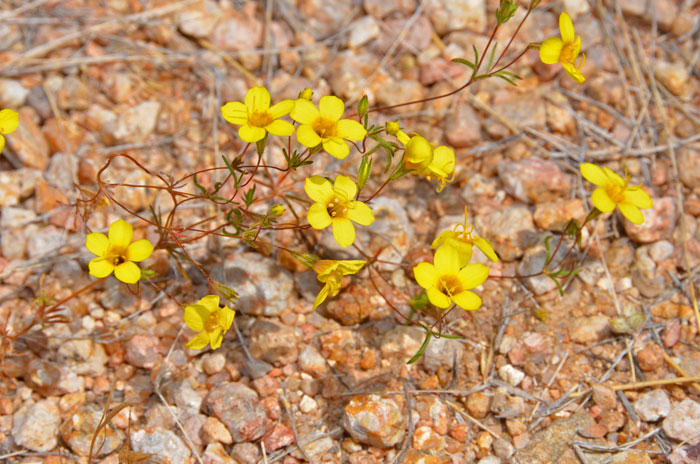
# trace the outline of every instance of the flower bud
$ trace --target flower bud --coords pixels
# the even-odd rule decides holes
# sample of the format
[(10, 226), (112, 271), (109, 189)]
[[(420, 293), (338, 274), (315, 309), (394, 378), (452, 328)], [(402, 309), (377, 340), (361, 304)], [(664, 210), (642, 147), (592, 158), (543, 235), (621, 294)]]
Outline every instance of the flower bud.
[(271, 217), (280, 217), (285, 211), (284, 205), (278, 204), (271, 207), (268, 212), (268, 216)]
[(303, 90), (298, 94), (298, 99), (302, 99), (306, 100), (311, 101), (313, 93), (311, 89), (307, 88)]
[(396, 136), (400, 129), (398, 122), (394, 121), (389, 121), (391, 122), (387, 122), (385, 126), (386, 132), (390, 135)]

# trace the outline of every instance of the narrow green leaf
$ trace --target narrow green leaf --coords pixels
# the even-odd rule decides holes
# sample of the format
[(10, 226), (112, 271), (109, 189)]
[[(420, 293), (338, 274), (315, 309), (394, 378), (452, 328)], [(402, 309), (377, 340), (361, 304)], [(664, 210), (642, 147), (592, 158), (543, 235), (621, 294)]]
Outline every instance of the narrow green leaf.
[(431, 337), (431, 333), (430, 331), (426, 331), (426, 336), (421, 346), (411, 359), (408, 360), (407, 364), (412, 364), (419, 360), (420, 358), (424, 353), (427, 348), (428, 345)]

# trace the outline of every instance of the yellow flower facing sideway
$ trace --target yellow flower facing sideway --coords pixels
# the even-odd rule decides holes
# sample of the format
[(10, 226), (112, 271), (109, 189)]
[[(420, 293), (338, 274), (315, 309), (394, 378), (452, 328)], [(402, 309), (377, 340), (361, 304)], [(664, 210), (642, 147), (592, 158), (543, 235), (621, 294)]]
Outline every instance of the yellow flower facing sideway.
[(291, 118), (301, 124), (297, 129), (297, 139), (299, 143), (309, 148), (314, 148), (321, 145), (326, 152), (339, 159), (344, 159), (349, 154), (350, 150), (346, 140), (357, 141), (363, 140), (367, 133), (365, 129), (359, 122), (349, 119), (341, 119), (345, 109), (343, 101), (335, 96), (324, 96), (320, 99), (318, 108), (310, 101), (302, 98), (297, 99), (290, 114)]
[(305, 192), (315, 203), (308, 209), (307, 220), (314, 229), (323, 229), (331, 225), (334, 237), (338, 244), (344, 248), (349, 246), (355, 241), (355, 231), (353, 222), (366, 226), (370, 225), (374, 220), (374, 216), (369, 206), (362, 202), (354, 199), (357, 192), (357, 185), (348, 177), (339, 174), (332, 185), (327, 179), (320, 176), (313, 176), (306, 179), (305, 184)]
[(439, 184), (437, 190), (438, 193), (442, 191), (446, 184), (450, 182), (454, 179), (453, 175), (455, 166), (455, 154), (453, 149), (446, 146), (438, 146), (433, 153), (433, 159), (424, 172), (420, 173), (429, 181), (436, 179)]
[(593, 191), (592, 198), (593, 205), (600, 211), (604, 213), (612, 212), (617, 206), (623, 216), (633, 223), (639, 225), (644, 222), (644, 217), (640, 209), (647, 209), (653, 206), (652, 198), (639, 186), (629, 186), (630, 176), (626, 175), (624, 179), (607, 167), (602, 168), (592, 163), (581, 163), (580, 170), (585, 179), (599, 187)]
[(400, 130), (396, 134), (397, 139), (404, 145), (405, 150), (404, 161), (404, 165), (406, 169), (413, 170), (419, 174), (424, 173), (433, 160), (434, 154), (434, 147), (427, 139), (415, 133), (411, 136)]
[(479, 308), (482, 303), (481, 298), (470, 290), (484, 283), (489, 275), (489, 268), (482, 264), (469, 264), (465, 266), (461, 265), (462, 260), (457, 250), (451, 247), (443, 246), (436, 251), (434, 257), (434, 263), (423, 262), (413, 268), (415, 278), (419, 285), (425, 289), (429, 300), (435, 306), (442, 309), (447, 309), (453, 302), (464, 310), (474, 310)]
[(362, 260), (319, 260), (314, 264), (313, 269), (318, 275), (317, 279), (325, 284), (319, 292), (313, 306), (314, 309), (324, 302), (327, 298), (336, 296), (340, 290), (343, 277), (347, 275), (357, 274), (367, 262)]
[(18, 118), (18, 114), (16, 111), (9, 109), (0, 110), (0, 153), (2, 153), (5, 145), (5, 139), (3, 134), (8, 134), (14, 132), (18, 127), (19, 123)]
[(453, 180), (452, 176), (455, 166), (455, 155), (454, 150), (446, 146), (439, 146), (436, 148), (423, 137), (417, 134), (410, 136), (401, 130), (396, 122), (390, 122), (386, 124), (387, 133), (394, 135), (405, 147), (404, 165), (406, 169), (413, 170), (415, 174), (422, 175), (429, 181), (436, 179), (439, 184), (437, 192), (441, 191), (447, 183)]
[(191, 349), (201, 349), (210, 344), (212, 349), (216, 349), (221, 346), (224, 334), (228, 331), (232, 324), (235, 316), (235, 311), (227, 306), (220, 303), (220, 297), (217, 295), (209, 295), (198, 300), (196, 304), (190, 305), (185, 308), (184, 318), (187, 326), (194, 331), (199, 333), (184, 346)]
[(121, 219), (114, 222), (109, 228), (108, 235), (96, 232), (88, 234), (86, 238), (86, 246), (89, 251), (98, 256), (89, 262), (89, 274), (99, 278), (104, 278), (114, 272), (116, 278), (124, 283), (131, 284), (138, 282), (141, 277), (141, 270), (135, 263), (140, 262), (150, 257), (154, 250), (154, 246), (147, 239), (142, 239), (132, 242), (133, 234), (133, 227), (127, 222)]
[(579, 57), (581, 46), (581, 36), (575, 36), (575, 30), (570, 16), (566, 13), (562, 12), (559, 18), (559, 23), (561, 38), (557, 37), (551, 37), (546, 39), (540, 46), (539, 51), (541, 61), (546, 64), (552, 64), (561, 63), (564, 69), (570, 77), (578, 83), (583, 83), (586, 79), (579, 70), (585, 63), (585, 54), (582, 54), (577, 65), (576, 62)]
[(457, 224), (452, 231), (444, 231), (435, 239), (431, 245), (432, 249), (443, 247), (450, 247), (457, 251), (460, 261), (460, 266), (464, 266), (468, 264), (471, 259), (473, 251), (473, 246), (476, 246), (487, 258), (493, 262), (498, 262), (499, 259), (489, 241), (474, 234), (474, 229), (472, 225), (467, 223), (468, 215), (466, 205), (464, 212), (465, 219), (463, 224)]
[(284, 100), (270, 107), (271, 99), (268, 91), (265, 87), (256, 86), (247, 91), (244, 102), (229, 102), (220, 108), (224, 119), (232, 124), (241, 126), (238, 131), (239, 137), (247, 143), (254, 143), (264, 139), (267, 133), (279, 136), (291, 136), (294, 132), (294, 127), (291, 123), (280, 118), (290, 113), (295, 104), (293, 100)]

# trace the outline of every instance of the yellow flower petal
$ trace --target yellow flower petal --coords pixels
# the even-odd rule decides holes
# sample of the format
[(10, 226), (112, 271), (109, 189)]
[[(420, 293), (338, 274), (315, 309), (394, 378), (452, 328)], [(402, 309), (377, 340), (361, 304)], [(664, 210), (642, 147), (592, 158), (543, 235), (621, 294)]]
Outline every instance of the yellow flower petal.
[(323, 140), (323, 147), (326, 152), (331, 155), (338, 159), (342, 159), (346, 158), (350, 151), (348, 144), (342, 138), (338, 137), (331, 137)]
[(461, 240), (455, 238), (453, 239), (449, 239), (446, 241), (444, 246), (454, 248), (458, 252), (459, 260), (459, 264), (460, 268), (467, 265), (471, 259), (473, 252), (473, 245), (469, 242), (465, 242)]
[(573, 47), (571, 51), (571, 57), (572, 62), (575, 61), (579, 54), (582, 46), (582, 40), (580, 35), (575, 38), (577, 39), (573, 42)]
[(0, 135), (0, 152), (1, 154), (3, 150), (5, 145), (5, 139), (3, 135)]
[(347, 200), (352, 200), (355, 196), (357, 192), (357, 187), (355, 183), (349, 177), (342, 175), (338, 175), (333, 186), (333, 190), (343, 198)]
[(463, 309), (468, 310), (476, 310), (481, 306), (482, 302), (481, 298), (476, 294), (470, 291), (464, 291), (458, 294), (452, 296), (453, 297), (455, 304)]
[(369, 206), (362, 202), (358, 201), (354, 201), (348, 206), (348, 210), (347, 217), (354, 222), (364, 226), (368, 226), (373, 223), (375, 218)]
[(270, 105), (270, 95), (267, 89), (263, 87), (257, 86), (248, 90), (245, 97), (245, 105), (251, 115), (255, 111), (265, 111), (269, 109)]
[(489, 241), (481, 237), (475, 237), (473, 241), (475, 246), (480, 249), (485, 256), (493, 262), (498, 262), (499, 259), (492, 246)]
[(294, 133), (294, 126), (290, 122), (278, 119), (275, 119), (273, 122), (265, 127), (265, 130), (274, 135), (283, 137), (290, 136)]
[(643, 214), (638, 207), (633, 205), (629, 203), (621, 203), (617, 205), (624, 217), (634, 224), (640, 225), (644, 222), (644, 218)]
[(228, 122), (232, 124), (238, 125), (242, 125), (247, 123), (248, 119), (248, 112), (246, 107), (243, 103), (239, 102), (229, 102), (222, 106), (221, 109), (222, 117)]
[(235, 311), (227, 306), (223, 308), (219, 308), (218, 312), (219, 318), (218, 316), (220, 326), (224, 329), (224, 333), (229, 330), (233, 322), (235, 314)]
[(435, 287), (429, 287), (426, 291), (429, 301), (436, 307), (444, 309), (448, 308), (451, 304), (451, 299), (446, 295), (441, 292)]
[(202, 306), (206, 308), (210, 314), (215, 312), (219, 310), (220, 298), (218, 295), (208, 295), (198, 300), (197, 304)]
[(438, 286), (437, 285), (439, 275), (433, 264), (426, 262), (422, 262), (417, 265), (413, 268), (414, 276), (416, 281), (421, 287), (426, 289)]
[(292, 100), (284, 100), (270, 107), (268, 111), (268, 114), (275, 119), (279, 118), (290, 113), (295, 106), (295, 102)]
[(620, 176), (616, 173), (610, 169), (606, 167), (602, 167), (605, 174), (609, 180), (610, 183), (614, 183), (620, 187), (625, 187), (625, 180)]
[(327, 297), (328, 297), (330, 288), (328, 284), (325, 284), (321, 289), (318, 294), (316, 298), (312, 309), (314, 309), (324, 302)]
[(311, 125), (304, 124), (298, 127), (296, 136), (299, 143), (307, 147), (311, 148), (315, 147), (320, 144), (322, 140), (319, 136), (313, 129)]
[(104, 256), (108, 249), (110, 243), (108, 237), (101, 233), (96, 232), (86, 235), (86, 248), (92, 253), (98, 256)]
[(355, 239), (355, 230), (354, 226), (350, 220), (345, 218), (332, 219), (332, 225), (333, 235), (338, 244), (344, 248), (351, 246)]
[(208, 332), (211, 348), (213, 350), (217, 349), (221, 346), (223, 339), (223, 332), (221, 328), (217, 328), (213, 331), (209, 333)]
[(322, 203), (324, 207), (333, 197), (335, 193), (332, 185), (326, 178), (319, 176), (313, 176), (306, 178), (304, 188), (306, 194), (315, 202)]
[(331, 218), (324, 204), (320, 203), (314, 203), (309, 209), (307, 216), (307, 220), (312, 227), (318, 230), (323, 229), (327, 227), (331, 224)]
[(562, 12), (559, 18), (559, 26), (560, 30), (561, 38), (564, 43), (574, 43), (575, 33), (574, 27), (570, 16), (566, 12)]
[(326, 118), (332, 121), (339, 121), (343, 114), (345, 109), (343, 101), (339, 98), (331, 95), (322, 97), (319, 102), (319, 110), (321, 115)]
[(130, 223), (120, 219), (111, 224), (108, 232), (110, 245), (112, 249), (120, 250), (121, 252), (125, 252), (130, 244), (133, 236), (133, 229)]
[(398, 131), (398, 132), (396, 135), (397, 139), (404, 145), (405, 145), (410, 141), (410, 137), (404, 132), (402, 131)]
[(582, 83), (586, 80), (585, 78), (578, 68), (576, 68), (573, 64), (567, 63), (562, 63), (562, 65), (567, 74), (575, 81), (578, 83)]
[(361, 260), (343, 260), (338, 263), (339, 268), (342, 269), (344, 275), (354, 274), (358, 272), (363, 268), (367, 261)]
[(454, 248), (445, 246), (440, 248), (435, 252), (434, 259), (434, 263), (436, 268), (440, 274), (456, 274), (459, 272), (460, 264), (459, 253)]
[(290, 117), (295, 121), (301, 124), (310, 125), (314, 123), (320, 116), (319, 110), (308, 100), (299, 99), (295, 101), (294, 107), (290, 113)]
[(0, 134), (8, 134), (15, 131), (18, 127), (19, 123), (18, 118), (18, 114), (16, 111), (9, 109), (0, 110)]
[(604, 186), (608, 184), (609, 180), (602, 168), (592, 163), (582, 163), (580, 166), (580, 171), (583, 177), (587, 180), (595, 185), (600, 186)]
[(427, 167), (433, 159), (433, 147), (423, 136), (413, 136), (405, 146), (406, 154), (406, 160), (413, 164)]
[(364, 139), (367, 133), (364, 127), (358, 122), (353, 120), (347, 119), (341, 119), (336, 126), (338, 136), (348, 140), (359, 141)]
[(197, 350), (202, 349), (209, 344), (209, 336), (206, 332), (202, 332), (198, 334), (188, 342), (185, 345), (186, 348)]
[(112, 273), (114, 269), (114, 265), (100, 256), (92, 259), (89, 263), (89, 273), (94, 276), (99, 278), (103, 278), (108, 276)]
[(453, 238), (457, 234), (453, 231), (451, 231), (447, 230), (449, 231), (444, 231), (438, 235), (438, 237), (433, 241), (431, 245), (431, 249), (435, 249), (441, 246), (445, 243), (448, 238)]
[(154, 250), (154, 246), (146, 239), (141, 239), (130, 244), (126, 251), (126, 259), (129, 261), (140, 262), (146, 259), (151, 256)]
[(488, 277), (489, 271), (488, 267), (479, 263), (469, 264), (459, 271), (458, 277), (463, 288), (468, 289), (477, 287), (485, 282)]
[(651, 197), (643, 190), (639, 187), (628, 187), (624, 192), (624, 202), (631, 204), (639, 208), (647, 209), (653, 207), (653, 203)]
[(244, 141), (248, 143), (253, 143), (257, 142), (265, 137), (266, 131), (264, 128), (259, 127), (250, 125), (246, 123), (239, 128), (238, 133), (239, 137)]
[(607, 213), (613, 211), (616, 205), (607, 193), (603, 187), (598, 187), (600, 188), (595, 189), (592, 195), (592, 201), (595, 207), (602, 212)]
[(140, 280), (141, 276), (141, 271), (139, 267), (134, 263), (130, 261), (127, 261), (123, 263), (118, 265), (114, 270), (115, 277), (119, 280), (125, 283), (130, 284), (136, 283)]
[(185, 306), (184, 313), (184, 320), (187, 326), (194, 331), (199, 332), (204, 330), (205, 322), (209, 319), (210, 312), (207, 308), (199, 304)]
[(442, 177), (446, 177), (453, 173), (455, 166), (455, 157), (454, 150), (446, 146), (438, 146), (433, 153), (433, 159), (429, 167), (429, 168), (433, 173)]
[(564, 45), (561, 39), (557, 37), (550, 37), (543, 42), (540, 46), (539, 52), (541, 61), (546, 64), (555, 64), (559, 62), (563, 45)]

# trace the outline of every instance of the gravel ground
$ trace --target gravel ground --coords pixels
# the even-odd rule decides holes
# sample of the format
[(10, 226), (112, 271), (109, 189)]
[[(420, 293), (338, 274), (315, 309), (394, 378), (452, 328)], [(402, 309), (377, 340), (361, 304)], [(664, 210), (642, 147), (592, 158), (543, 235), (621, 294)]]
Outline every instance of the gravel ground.
[[(456, 151), (455, 178), (439, 195), (425, 179), (409, 175), (392, 184), (370, 203), (377, 221), (357, 234), (368, 252), (383, 259), (380, 286), (369, 285), (367, 272), (347, 280), (341, 293), (316, 310), (311, 307), (320, 287), (315, 276), (285, 253), (216, 235), (186, 242), (189, 256), (239, 294), (235, 324), (219, 350), (189, 350), (183, 346), (194, 333), (184, 325), (180, 306), (213, 292), (194, 266), (179, 268), (163, 249), (143, 263), (157, 271), (156, 287), (143, 285), (138, 293), (111, 277), (62, 305), (63, 322), (31, 329), (4, 351), (0, 384), (0, 460), (26, 464), (87, 463), (91, 440), (105, 408), (123, 404), (100, 434), (93, 455), (102, 463), (244, 464), (282, 462), (545, 464), (700, 463), (700, 349), (696, 315), (700, 253), (700, 168), (699, 3), (691, 0), (610, 1), (544, 0), (526, 22), (512, 45), (514, 51), (558, 33), (558, 13), (568, 11), (583, 41), (585, 84), (576, 84), (557, 66), (542, 65), (535, 50), (527, 53), (511, 69), (523, 77), (516, 88), (495, 78), (478, 82), (456, 96), (372, 114), (375, 125), (392, 120)], [(0, 3), (0, 107), (17, 109), (20, 122), (0, 158), (0, 317), (5, 333), (20, 330), (47, 298), (57, 302), (94, 280), (87, 271), (86, 231), (104, 231), (117, 218), (129, 218), (118, 205), (77, 203), (97, 190), (96, 176), (111, 155), (128, 155), (145, 169), (120, 156), (113, 159), (102, 179), (113, 184), (160, 185), (154, 175), (177, 178), (206, 167), (222, 166), (221, 153), (233, 158), (245, 146), (218, 110), (227, 101), (242, 101), (250, 86), (265, 85), (277, 101), (312, 87), (315, 100), (332, 92), (353, 108), (365, 93), (372, 108), (448, 93), (468, 80), (468, 68), (450, 59), (472, 57), (472, 44), (484, 48), (495, 22), (496, 0), (182, 0), (7, 0)], [(441, 327), (459, 339), (433, 339), (418, 363), (405, 364), (422, 344), (424, 332), (401, 323), (407, 306), (397, 295), (419, 293), (410, 268), (430, 257), (430, 244), (439, 232), (461, 222), (465, 204), (478, 234), (490, 240), (502, 260), (493, 264), (475, 250), (474, 259), (491, 267), (491, 277), (477, 290), (484, 302), (478, 312), (452, 311)], [(581, 162), (594, 162), (631, 175), (655, 200), (641, 227), (610, 213), (583, 232), (584, 247), (571, 252), (582, 272), (567, 281), (563, 298), (548, 277), (498, 278), (539, 272), (544, 262), (544, 238), (557, 233), (572, 216), (582, 221), (590, 209), (590, 186), (577, 171)], [(359, 259), (353, 249), (339, 250), (330, 231), (264, 231), (262, 237), (273, 243), (337, 259)], [(361, 156), (355, 149), (344, 161), (325, 156), (287, 177), (288, 193), (303, 197), (303, 179), (311, 174), (355, 173)], [(110, 191), (122, 206), (150, 219), (149, 207), (168, 209), (171, 201), (158, 188), (113, 187)], [(215, 211), (201, 200), (179, 211), (180, 224), (197, 224)], [(503, 47), (513, 34), (525, 7), (494, 36)], [(285, 165), (281, 145), (272, 143), (263, 157), (266, 164)], [(279, 174), (266, 170), (256, 188), (263, 198)], [(131, 216), (138, 235), (157, 241), (157, 231)], [(382, 179), (379, 158), (367, 189), (378, 189)], [(199, 179), (206, 188), (223, 179), (211, 173)]]

